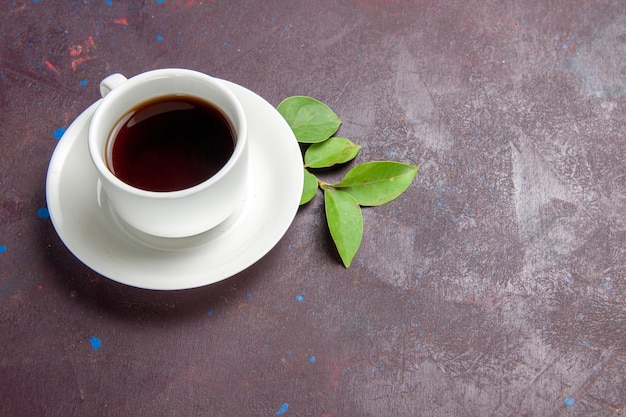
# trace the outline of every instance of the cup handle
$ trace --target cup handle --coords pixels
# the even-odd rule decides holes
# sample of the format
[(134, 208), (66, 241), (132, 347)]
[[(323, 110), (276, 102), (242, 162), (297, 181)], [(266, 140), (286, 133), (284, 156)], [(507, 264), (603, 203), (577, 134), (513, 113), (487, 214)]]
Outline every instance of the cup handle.
[(126, 81), (127, 81), (127, 78), (121, 74), (117, 73), (108, 76), (100, 82), (100, 93), (103, 98), (112, 90)]

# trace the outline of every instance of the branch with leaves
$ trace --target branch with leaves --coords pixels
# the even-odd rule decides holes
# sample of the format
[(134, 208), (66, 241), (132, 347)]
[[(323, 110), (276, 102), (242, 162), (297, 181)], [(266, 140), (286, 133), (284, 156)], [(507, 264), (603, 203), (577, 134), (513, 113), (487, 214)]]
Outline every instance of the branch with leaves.
[(306, 204), (316, 196), (318, 189), (323, 190), (326, 218), (331, 236), (345, 267), (349, 267), (361, 244), (363, 233), (363, 219), (361, 207), (383, 205), (397, 198), (409, 187), (418, 171), (418, 167), (394, 161), (376, 161), (363, 163), (355, 166), (346, 173), (342, 180), (336, 183), (329, 183), (320, 179), (316, 171), (347, 163), (353, 160), (362, 148), (348, 139), (334, 136), (341, 124), (339, 117), (325, 104), (313, 98), (304, 96), (293, 96), (282, 101), (276, 109), (283, 116), (291, 128), (298, 142), (304, 145), (304, 187), (300, 204)]

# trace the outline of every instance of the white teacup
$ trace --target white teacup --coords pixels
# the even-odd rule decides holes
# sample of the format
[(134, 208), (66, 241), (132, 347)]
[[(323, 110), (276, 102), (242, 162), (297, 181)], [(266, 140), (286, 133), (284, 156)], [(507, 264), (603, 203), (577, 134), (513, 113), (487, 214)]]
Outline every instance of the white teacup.
[[(236, 97), (221, 81), (199, 72), (183, 69), (160, 69), (143, 73), (127, 79), (120, 74), (110, 75), (101, 82), (100, 90), (103, 97), (94, 114), (89, 127), (89, 149), (91, 158), (98, 172), (102, 187), (113, 209), (122, 220), (139, 231), (157, 236), (174, 238), (191, 236), (209, 230), (227, 219), (245, 200), (248, 170), (248, 152), (247, 123), (243, 109)], [(151, 103), (169, 99), (178, 100), (190, 99), (211, 105), (223, 115), (230, 127), (233, 138), (232, 154), (218, 171), (200, 182), (178, 189), (165, 191), (150, 189), (135, 185), (127, 178), (115, 175), (113, 150), (119, 137), (121, 124), (128, 129), (154, 116), (154, 110), (145, 110), (143, 116), (134, 118), (129, 115)], [(183, 132), (186, 123), (181, 121), (180, 130), (175, 125), (172, 131)], [(187, 168), (184, 164), (173, 172), (182, 172)], [(130, 162), (129, 167), (140, 167), (138, 162)], [(165, 127), (157, 132), (166, 132)], [(161, 152), (161, 156), (169, 154)]]

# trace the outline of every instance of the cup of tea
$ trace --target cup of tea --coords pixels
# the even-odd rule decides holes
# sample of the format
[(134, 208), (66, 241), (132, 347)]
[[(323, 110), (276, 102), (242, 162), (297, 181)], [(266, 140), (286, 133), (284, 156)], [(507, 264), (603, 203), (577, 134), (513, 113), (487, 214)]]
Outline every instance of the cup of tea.
[(174, 238), (193, 236), (213, 228), (228, 218), (245, 201), (248, 170), (248, 152), (247, 123), (243, 109), (237, 98), (220, 80), (196, 71), (170, 68), (149, 71), (129, 78), (117, 73), (106, 77), (100, 84), (102, 99), (94, 113), (89, 127), (88, 144), (91, 159), (97, 170), (102, 187), (113, 210), (120, 219), (135, 229), (156, 236)]

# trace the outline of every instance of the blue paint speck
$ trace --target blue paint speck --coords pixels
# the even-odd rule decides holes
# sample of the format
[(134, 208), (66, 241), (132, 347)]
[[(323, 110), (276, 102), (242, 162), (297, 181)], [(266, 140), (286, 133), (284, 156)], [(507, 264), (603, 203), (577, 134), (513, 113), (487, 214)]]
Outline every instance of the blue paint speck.
[(160, 42), (161, 41), (163, 41), (163, 36), (161, 35), (157, 35), (156, 38), (156, 40)]
[(7, 251), (7, 246), (5, 245), (0, 245), (0, 253), (3, 253)]
[(298, 295), (295, 297), (296, 301), (300, 302), (303, 301), (303, 297), (302, 295)]
[(287, 412), (289, 407), (290, 406), (286, 403), (282, 404), (278, 411), (277, 410), (276, 415), (281, 415)]
[(562, 46), (563, 49), (568, 49), (568, 44), (566, 43), (565, 42)]
[(396, 151), (391, 150), (390, 152), (389, 150), (389, 156), (394, 157), (392, 156), (396, 156), (397, 152), (396, 154)]
[(157, 3), (162, 3), (165, 1), (163, 0), (157, 0)]
[(313, 364), (314, 363), (316, 362), (316, 358), (315, 356), (311, 356), (309, 359), (309, 362)]
[(105, 3), (105, 4), (110, 5), (112, 4), (112, 0), (106, 0)]
[(59, 128), (54, 130), (53, 133), (54, 138), (58, 140), (61, 139), (64, 134), (66, 130), (66, 128), (62, 126), (62, 127)]
[(88, 80), (84, 79), (82, 80), (81, 80), (79, 84), (81, 85), (79, 86), (85, 86), (87, 85), (87, 81)]
[(564, 404), (569, 407), (574, 406), (575, 404), (575, 399), (573, 397), (569, 397), (564, 400)]
[(90, 337), (89, 341), (93, 349), (97, 351), (100, 347), (101, 347), (102, 343), (101, 339), (98, 338), (94, 336), (93, 336), (91, 337)]
[(213, 310), (209, 310), (207, 313), (208, 316), (212, 316), (213, 314)]
[(50, 217), (49, 212), (47, 208), (43, 207), (41, 208), (39, 208), (37, 212), (37, 216), (42, 219), (46, 219)]

